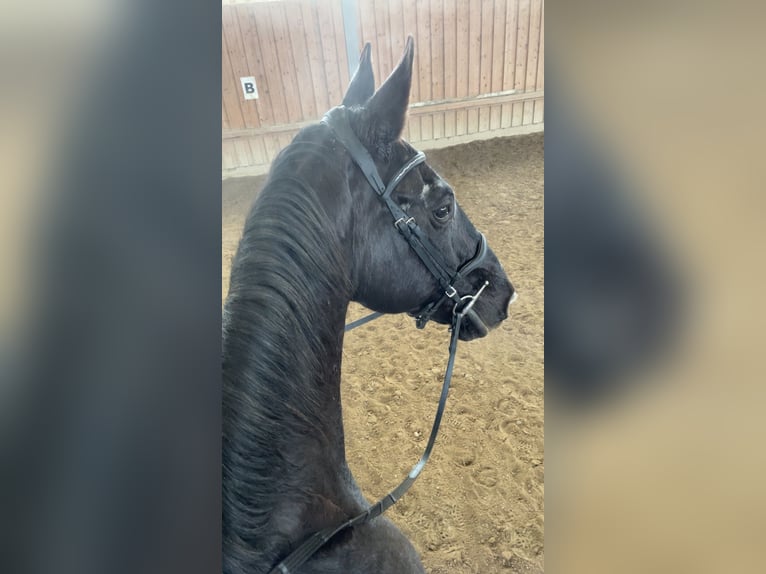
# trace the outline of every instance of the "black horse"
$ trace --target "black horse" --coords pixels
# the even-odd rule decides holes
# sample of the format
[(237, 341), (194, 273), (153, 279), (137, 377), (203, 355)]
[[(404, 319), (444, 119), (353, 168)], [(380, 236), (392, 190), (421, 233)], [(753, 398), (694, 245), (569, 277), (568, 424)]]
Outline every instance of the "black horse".
[[(378, 312), (419, 314), (429, 303), (442, 302), (430, 318), (449, 325), (453, 310), (452, 300), (443, 298), (437, 280), (398, 232), (387, 209), (330, 127), (319, 124), (303, 129), (274, 161), (266, 184), (252, 207), (232, 267), (230, 288), (223, 314), (223, 570), (227, 573), (266, 573), (315, 531), (339, 524), (369, 507), (346, 464), (340, 393), (342, 344), (347, 306), (353, 299)], [(351, 129), (372, 158), (383, 181), (387, 182), (418, 153), (400, 137), (408, 107), (414, 47), (410, 37), (402, 60), (376, 93), (367, 45), (342, 103)], [(420, 163), (401, 180), (391, 198), (423, 230), (446, 262), (455, 270), (473, 258), (485, 241), (456, 203), (452, 188), (425, 163)], [(298, 570), (302, 573), (379, 572), (398, 574), (423, 571), (418, 555), (404, 535), (388, 519), (381, 517), (338, 534)], [(458, 293), (473, 293), (490, 282), (472, 309), (488, 329), (505, 320), (513, 289), (491, 249), (479, 265), (454, 282)], [(466, 341), (487, 334), (478, 322), (467, 322), (459, 333)]]

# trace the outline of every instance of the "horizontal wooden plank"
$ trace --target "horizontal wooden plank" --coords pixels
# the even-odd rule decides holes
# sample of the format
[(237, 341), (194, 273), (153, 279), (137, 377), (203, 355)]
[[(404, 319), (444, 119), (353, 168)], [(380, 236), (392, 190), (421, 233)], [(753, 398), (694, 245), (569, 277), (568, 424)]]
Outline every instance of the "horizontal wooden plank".
[[(432, 149), (437, 149), (467, 143), (473, 141), (502, 137), (515, 136), (545, 131), (543, 122), (526, 125), (506, 128), (474, 134), (450, 137), (419, 143), (418, 148), (425, 151)], [(248, 166), (237, 166), (235, 162), (227, 162), (224, 155), (222, 178), (239, 177), (266, 174), (270, 167), (271, 162)], [(232, 146), (232, 141), (227, 143)], [(543, 101), (538, 99), (538, 103)]]
[(260, 128), (249, 129), (231, 130), (227, 132), (223, 132), (222, 140), (230, 140), (268, 134), (277, 134), (296, 131), (308, 126), (316, 124), (318, 121), (306, 121), (290, 124), (284, 124), (268, 126), (264, 126)]
[[(431, 102), (420, 102), (411, 104), (409, 110), (409, 116), (416, 116), (454, 110), (462, 110), (492, 105), (504, 104), (512, 102), (520, 102), (536, 100), (544, 98), (544, 91), (522, 92), (509, 91), (492, 94), (486, 94), (469, 98), (457, 98)], [(258, 128), (234, 130), (223, 132), (223, 140), (229, 140), (260, 135), (293, 132), (316, 123), (316, 121), (306, 121), (297, 123), (266, 126)]]
[(439, 101), (437, 102), (422, 102), (411, 104), (409, 112), (410, 115), (419, 115), (452, 110), (458, 110), (467, 109), (489, 105), (502, 104), (510, 102), (538, 99), (544, 97), (543, 91), (523, 92), (512, 91), (487, 94), (466, 98), (459, 98)]
[[(545, 94), (541, 91), (496, 95), (488, 94), (465, 101), (461, 99), (413, 104), (410, 108), (409, 115), (415, 115), (430, 114), (453, 110), (462, 110), (490, 105), (529, 101), (542, 99)], [(307, 121), (297, 123), (276, 125), (250, 129), (230, 130), (223, 133), (222, 140), (230, 140), (267, 134), (277, 134), (297, 131), (307, 126), (314, 125), (317, 121)]]
[(250, 4), (264, 3), (273, 2), (282, 2), (285, 0), (222, 0), (222, 5)]

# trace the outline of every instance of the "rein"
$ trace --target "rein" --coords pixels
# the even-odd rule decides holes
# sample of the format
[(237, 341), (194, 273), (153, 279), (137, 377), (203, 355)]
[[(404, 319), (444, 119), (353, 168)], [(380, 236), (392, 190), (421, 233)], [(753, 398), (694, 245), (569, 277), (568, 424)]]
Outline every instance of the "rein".
[[(402, 167), (386, 186), (383, 182), (372, 159), (349, 126), (344, 106), (331, 109), (321, 122), (328, 126), (348, 151), (367, 180), (386, 205), (394, 218), (394, 225), (404, 237), (438, 282), (443, 294), (423, 307), (416, 315), (416, 326), (423, 328), (437, 308), (450, 299), (454, 302), (448, 361), (439, 401), (431, 432), (425, 449), (419, 460), (400, 484), (365, 511), (339, 525), (323, 529), (314, 533), (284, 559), (270, 570), (268, 574), (292, 574), (335, 535), (348, 528), (369, 522), (382, 514), (402, 497), (411, 487), (427, 463), (437, 436), (449, 392), (462, 322), (467, 317), (478, 329), (486, 331), (486, 327), (472, 308), (480, 295), (489, 284), (486, 280), (475, 294), (460, 296), (454, 286), (455, 282), (479, 266), (487, 252), (486, 240), (482, 233), (476, 254), (451, 275), (440, 253), (412, 217), (408, 216), (391, 198), (392, 191), (410, 171), (425, 160), (424, 152), (419, 152)], [(363, 325), (381, 316), (380, 312), (374, 312), (345, 326), (346, 332)]]
[[(406, 477), (399, 485), (370, 507), (358, 515), (337, 526), (324, 529), (313, 534), (286, 558), (271, 570), (268, 574), (291, 574), (302, 565), (318, 550), (338, 533), (348, 528), (371, 521), (382, 514), (402, 497), (411, 487), (428, 461), (436, 439), (445, 407), (451, 382), (461, 325), (464, 317), (469, 313), (478, 296), (488, 283), (486, 283), (466, 305), (464, 309), (454, 314), (447, 367), (435, 418), (425, 451)], [(346, 326), (347, 331), (364, 324), (357, 321)], [(361, 319), (366, 323), (378, 317), (373, 314)]]

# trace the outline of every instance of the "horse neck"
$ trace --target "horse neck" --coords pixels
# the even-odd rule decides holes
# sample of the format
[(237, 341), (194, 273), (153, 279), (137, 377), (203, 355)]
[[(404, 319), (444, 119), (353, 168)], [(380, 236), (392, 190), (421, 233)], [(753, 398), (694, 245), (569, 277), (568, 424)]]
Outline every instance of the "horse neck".
[[(230, 391), (247, 393), (247, 404), (267, 413), (269, 422), (289, 428), (292, 423), (335, 438), (342, 449), (342, 421), (340, 417), (340, 375), (345, 315), (349, 302), (347, 273), (340, 263), (327, 256), (327, 249), (333, 242), (324, 232), (331, 228), (314, 229), (304, 235), (305, 242), (295, 237), (301, 233), (284, 234), (277, 230), (265, 230), (267, 216), (248, 223), (258, 231), (250, 239), (247, 227), (233, 268), (231, 290), (225, 308), (224, 373)], [(254, 413), (244, 411), (238, 415), (246, 418)]]
[(289, 535), (318, 513), (309, 511), (317, 500), (338, 501), (338, 477), (347, 473), (340, 395), (341, 360), (344, 322), (349, 299), (349, 280), (337, 238), (323, 211), (302, 195), (286, 189), (269, 189), (267, 185), (248, 220), (233, 266), (230, 291), (224, 310), (223, 357), (223, 461), (224, 530), (235, 547), (238, 540), (250, 548), (269, 548), (264, 538), (279, 532)]
[[(329, 441), (327, 446), (342, 447), (342, 424), (340, 406), (340, 389), (343, 331), (348, 299), (331, 292), (313, 292), (314, 310), (309, 314), (294, 313), (295, 306), (288, 293), (280, 293), (264, 287), (262, 300), (251, 299), (244, 301), (235, 296), (227, 300), (224, 341), (224, 376), (229, 391), (247, 395), (240, 411), (232, 414), (243, 418), (253, 415), (252, 409), (268, 419), (260, 421), (259, 434), (269, 430), (265, 422), (288, 431), (296, 427), (307, 427), (337, 440)], [(243, 312), (242, 306), (260, 309), (255, 312)], [(250, 294), (259, 292), (256, 284)]]

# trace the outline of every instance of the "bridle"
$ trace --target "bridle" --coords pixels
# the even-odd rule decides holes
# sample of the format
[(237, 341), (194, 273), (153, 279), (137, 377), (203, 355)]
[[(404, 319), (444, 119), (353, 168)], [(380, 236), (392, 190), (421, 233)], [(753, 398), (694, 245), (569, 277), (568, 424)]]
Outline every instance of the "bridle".
[[(413, 217), (406, 213), (392, 198), (393, 191), (410, 172), (426, 160), (425, 155), (421, 150), (401, 167), (385, 186), (373, 159), (354, 133), (349, 123), (348, 112), (344, 106), (339, 106), (330, 110), (320, 122), (329, 127), (337, 139), (345, 148), (374, 191), (389, 210), (394, 221), (394, 225), (436, 280), (439, 286), (439, 295), (415, 313), (417, 327), (422, 329), (430, 319), (437, 309), (449, 299), (453, 301), (456, 308), (464, 304), (466, 296), (461, 297), (453, 286), (462, 278), (481, 265), (487, 254), (487, 245), (485, 237), (481, 233), (478, 247), (473, 257), (453, 271), (440, 252)], [(471, 313), (470, 317), (479, 331), (486, 335), (487, 329), (476, 313)]]
[[(460, 296), (453, 285), (481, 265), (487, 254), (487, 242), (482, 233), (475, 255), (452, 272), (439, 251), (413, 218), (408, 215), (391, 197), (393, 191), (408, 173), (425, 161), (425, 153), (419, 152), (403, 165), (385, 186), (373, 160), (350, 127), (345, 106), (338, 106), (327, 113), (320, 122), (329, 127), (337, 139), (346, 149), (375, 192), (387, 207), (394, 219), (394, 225), (439, 284), (440, 294), (414, 314), (417, 327), (422, 329), (438, 308), (449, 300), (454, 301), (448, 364), (433, 426), (424, 453), (405, 479), (393, 490), (362, 513), (337, 526), (329, 527), (314, 533), (284, 559), (270, 570), (269, 574), (291, 574), (311, 557), (321, 547), (342, 530), (368, 522), (382, 514), (406, 493), (419, 475), (429, 458), (437, 435), (445, 406), (451, 381), (462, 321), (467, 317), (480, 332), (486, 333), (487, 328), (472, 308), (478, 298), (489, 284), (488, 280), (473, 294)], [(383, 313), (375, 312), (346, 326), (344, 331), (349, 331), (379, 317)]]

